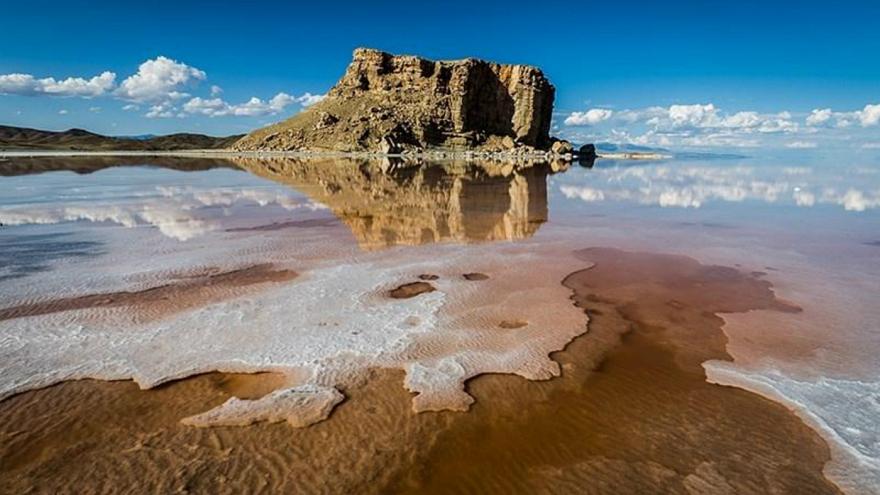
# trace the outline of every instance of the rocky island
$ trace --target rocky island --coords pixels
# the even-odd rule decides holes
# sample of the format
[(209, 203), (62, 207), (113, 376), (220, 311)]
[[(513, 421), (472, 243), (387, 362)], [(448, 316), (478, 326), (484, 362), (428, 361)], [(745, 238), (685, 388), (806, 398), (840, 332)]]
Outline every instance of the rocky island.
[(549, 136), (555, 89), (540, 69), (531, 66), (500, 64), (471, 58), (454, 61), (434, 61), (407, 55), (397, 56), (373, 49), (357, 48), (344, 75), (330, 91), (325, 99), (287, 120), (250, 133), (232, 146), (237, 151), (365, 152), (389, 154), (463, 152), (514, 154), (568, 154), (573, 151), (570, 143)]

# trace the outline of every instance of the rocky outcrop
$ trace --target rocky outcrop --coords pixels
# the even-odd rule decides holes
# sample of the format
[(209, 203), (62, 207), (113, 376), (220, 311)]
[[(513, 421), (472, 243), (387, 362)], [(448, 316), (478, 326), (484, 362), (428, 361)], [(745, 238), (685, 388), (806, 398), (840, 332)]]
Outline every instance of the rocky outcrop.
[(594, 144), (585, 144), (578, 149), (577, 158), (579, 165), (588, 168), (592, 168), (597, 158), (596, 148)]
[(323, 100), (284, 122), (253, 132), (233, 145), (236, 150), (316, 151), (396, 153), (434, 149), (500, 151), (518, 149), (548, 150), (554, 143), (549, 134), (555, 89), (539, 68), (529, 66), (498, 64), (470, 58), (456, 61), (433, 61), (413, 56), (395, 56), (378, 50), (358, 48), (344, 75)]

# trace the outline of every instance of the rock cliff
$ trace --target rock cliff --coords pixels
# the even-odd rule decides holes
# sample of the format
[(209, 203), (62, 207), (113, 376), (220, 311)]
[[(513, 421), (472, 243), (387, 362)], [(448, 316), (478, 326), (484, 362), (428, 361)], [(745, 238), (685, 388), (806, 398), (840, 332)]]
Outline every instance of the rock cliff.
[(555, 89), (539, 69), (531, 66), (498, 64), (470, 58), (456, 61), (433, 61), (413, 56), (397, 56), (371, 49), (359, 48), (354, 51), (353, 59), (344, 75), (323, 100), (286, 121), (252, 132), (232, 146), (238, 150), (281, 150), (395, 153), (424, 150), (470, 150), (499, 151), (517, 149), (547, 150), (554, 142), (549, 135)]

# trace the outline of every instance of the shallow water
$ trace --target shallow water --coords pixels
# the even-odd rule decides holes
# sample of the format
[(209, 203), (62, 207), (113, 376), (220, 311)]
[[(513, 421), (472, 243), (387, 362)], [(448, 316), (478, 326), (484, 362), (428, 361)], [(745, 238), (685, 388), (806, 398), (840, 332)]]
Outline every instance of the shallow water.
[[(733, 159), (650, 162), (597, 162), (594, 167), (458, 163), (409, 164), (387, 161), (256, 159), (213, 160), (52, 158), (0, 161), (0, 301), (0, 354), (3, 397), (75, 378), (133, 378), (143, 387), (214, 370), (237, 372), (280, 371), (272, 386), (301, 402), (310, 388), (343, 390), (349, 399), (336, 408), (321, 401), (318, 415), (330, 419), (297, 432), (344, 431), (345, 411), (380, 407), (356, 397), (355, 387), (416, 392), (414, 410), (466, 409), (476, 396), (477, 404), (470, 413), (412, 413), (402, 397), (379, 402), (387, 415), (414, 421), (410, 435), (425, 446), (419, 454), (393, 441), (384, 447), (395, 453), (351, 471), (376, 477), (370, 491), (528, 491), (539, 486), (549, 492), (589, 490), (613, 493), (659, 488), (670, 492), (713, 489), (830, 491), (815, 474), (819, 469), (845, 492), (875, 492), (880, 484), (880, 384), (878, 380), (880, 264), (880, 165), (855, 161)], [(713, 312), (723, 317), (723, 333), (706, 340), (676, 337), (689, 313), (675, 304), (664, 317), (622, 312), (636, 326), (620, 344), (612, 318), (592, 315), (587, 332), (589, 306), (573, 307), (562, 279), (593, 264), (620, 266), (596, 291), (594, 303), (619, 307), (632, 291)], [(684, 255), (706, 265), (720, 265), (771, 285), (781, 308), (727, 306), (739, 292), (674, 295), (692, 281), (673, 268), (657, 284), (625, 251)], [(15, 486), (52, 486), (46, 467), (53, 457), (44, 448), (26, 462), (15, 458)], [(266, 392), (244, 421), (294, 418), (296, 408)], [(24, 422), (14, 409), (31, 401), (65, 397), (70, 383), (0, 402), (10, 422)], [(356, 481), (332, 483), (320, 466), (295, 471), (312, 479), (305, 492), (363, 488)], [(377, 368), (405, 370), (404, 384), (366, 385), (357, 377)], [(546, 385), (578, 390), (565, 393), (490, 376), (467, 380), (484, 373), (514, 373), (533, 380), (560, 375)], [(398, 301), (388, 295), (396, 287), (417, 281), (422, 274), (436, 290)], [(727, 404), (740, 423), (701, 408), (675, 409), (683, 399)], [(201, 407), (171, 408), (168, 425), (219, 405), (214, 391)], [(734, 461), (749, 452), (733, 441), (745, 435), (763, 460), (751, 469)], [(641, 423), (620, 408), (637, 410), (657, 400), (657, 420)], [(596, 262), (575, 253), (592, 246), (625, 250)], [(292, 276), (250, 276), (245, 283), (222, 282), (233, 272), (253, 269)], [(8, 425), (3, 434), (28, 439), (35, 424)], [(756, 481), (782, 464), (788, 466), (773, 484)], [(240, 426), (255, 438), (287, 430)], [(551, 361), (545, 357), (576, 338), (573, 349)], [(82, 453), (86, 458), (120, 443), (110, 435), (105, 446)], [(740, 387), (785, 405), (780, 406), (749, 392), (710, 385), (707, 381)], [(699, 427), (709, 414), (720, 425), (714, 431)], [(823, 449), (803, 423), (822, 436), (831, 451)], [(459, 452), (478, 443), (473, 460)], [(653, 264), (676, 266), (666, 258), (649, 258)], [(485, 273), (486, 280), (464, 278), (466, 273)], [(643, 431), (641, 444), (625, 431)], [(511, 452), (490, 463), (493, 451)], [(653, 373), (670, 379), (649, 384)], [(606, 418), (619, 418), (614, 434)], [(325, 467), (347, 458), (339, 452)], [(523, 429), (544, 434), (513, 435)], [(579, 362), (586, 374), (570, 371)]]

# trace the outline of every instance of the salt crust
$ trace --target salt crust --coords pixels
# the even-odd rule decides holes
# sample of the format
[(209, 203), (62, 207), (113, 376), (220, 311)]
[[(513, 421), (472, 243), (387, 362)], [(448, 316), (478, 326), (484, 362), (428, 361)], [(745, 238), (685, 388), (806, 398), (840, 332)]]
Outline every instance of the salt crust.
[(797, 380), (772, 369), (765, 369), (752, 373), (742, 369), (734, 363), (721, 361), (709, 361), (704, 364), (708, 382), (742, 388), (758, 393), (772, 400), (788, 404), (803, 420), (830, 440), (834, 460), (826, 469), (828, 476), (847, 492), (858, 493), (869, 487), (880, 487), (880, 425), (875, 421), (880, 414), (880, 382), (837, 379), (822, 377), (812, 380)]
[[(334, 387), (346, 375), (377, 367), (405, 369), (405, 387), (415, 393), (412, 410), (466, 410), (473, 399), (465, 390), (465, 381), (481, 373), (513, 373), (535, 381), (559, 375), (559, 365), (547, 356), (586, 331), (586, 315), (572, 305), (570, 291), (559, 283), (566, 274), (585, 266), (560, 249), (542, 247), (539, 254), (528, 243), (502, 246), (436, 246), (414, 250), (393, 250), (349, 262), (307, 270), (293, 282), (276, 285), (259, 294), (223, 301), (141, 326), (117, 325), (114, 314), (92, 309), (0, 321), (0, 398), (74, 378), (132, 379), (145, 389), (176, 379), (212, 371), (237, 372), (277, 371), (289, 375), (288, 386), (257, 400), (233, 399), (213, 410), (187, 419), (188, 425), (245, 424), (257, 421), (286, 421), (294, 426), (305, 426), (325, 418), (343, 397)], [(387, 290), (414, 279), (421, 273), (438, 273), (437, 291), (404, 300), (389, 298)], [(489, 280), (467, 281), (460, 274), (476, 270), (490, 275)], [(515, 329), (499, 328), (500, 322), (514, 318), (529, 324)]]

